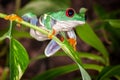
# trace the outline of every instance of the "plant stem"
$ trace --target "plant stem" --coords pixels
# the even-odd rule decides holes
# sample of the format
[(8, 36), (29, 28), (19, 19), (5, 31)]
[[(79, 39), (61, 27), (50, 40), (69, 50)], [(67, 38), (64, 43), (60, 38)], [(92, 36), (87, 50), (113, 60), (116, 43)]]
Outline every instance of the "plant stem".
[[(27, 27), (31, 28), (40, 32), (41, 33), (46, 34), (44, 35), (49, 35), (49, 32), (36, 26), (24, 21), (15, 20), (15, 22), (19, 23), (26, 26)], [(59, 45), (62, 45), (60, 40), (55, 36), (53, 35), (52, 39), (56, 41)], [(6, 15), (2, 13), (0, 13), (0, 18), (4, 18), (3, 19), (8, 15)]]
[(9, 29), (7, 33), (8, 33), (8, 38), (10, 39), (11, 38), (12, 26), (12, 21), (10, 21), (10, 25)]
[(4, 40), (6, 38), (7, 34), (4, 34), (1, 38), (0, 36), (0, 41)]

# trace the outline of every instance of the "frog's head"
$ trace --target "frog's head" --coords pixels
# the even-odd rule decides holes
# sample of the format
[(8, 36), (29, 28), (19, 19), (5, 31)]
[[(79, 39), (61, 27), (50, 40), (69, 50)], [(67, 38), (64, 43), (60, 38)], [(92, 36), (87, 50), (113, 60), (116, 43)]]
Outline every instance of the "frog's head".
[[(64, 21), (65, 20), (65, 21), (82, 21), (85, 22), (85, 12), (86, 12), (86, 8), (82, 8), (80, 9), (78, 15), (73, 8), (69, 8), (64, 11), (64, 12), (61, 12), (62, 15), (61, 16), (62, 19), (60, 19)], [(65, 14), (63, 15), (63, 14)], [(60, 12), (59, 13), (60, 13)], [(64, 17), (64, 18), (63, 18)]]
[(85, 22), (85, 16), (86, 8), (81, 8), (78, 14), (76, 13), (74, 9), (70, 8), (68, 8), (68, 9), (56, 12), (52, 13), (50, 13), (50, 16), (59, 23), (58, 24), (57, 26), (61, 25), (60, 26), (60, 29), (62, 29), (62, 27), (67, 30), (74, 27), (78, 25), (84, 24)]

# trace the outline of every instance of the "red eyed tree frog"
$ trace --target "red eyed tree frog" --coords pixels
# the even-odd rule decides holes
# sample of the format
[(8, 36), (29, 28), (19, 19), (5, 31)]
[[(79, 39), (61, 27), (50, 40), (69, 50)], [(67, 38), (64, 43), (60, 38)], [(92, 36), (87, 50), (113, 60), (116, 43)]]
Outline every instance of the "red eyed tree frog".
[[(51, 35), (56, 35), (61, 33), (59, 32), (67, 32), (67, 34), (69, 38), (70, 44), (71, 42), (74, 46), (72, 47), (75, 47), (76, 41), (76, 35), (73, 29), (75, 27), (78, 25), (84, 24), (85, 22), (85, 14), (86, 10), (85, 8), (81, 8), (78, 14), (73, 10), (75, 9), (69, 8), (65, 10), (61, 10), (56, 12), (49, 12), (45, 14), (44, 14), (39, 18), (37, 18), (37, 16), (31, 13), (27, 13), (22, 16), (23, 20), (28, 21), (32, 24), (44, 29), (53, 33), (53, 32), (55, 33)], [(60, 46), (53, 40), (52, 39), (46, 48), (45, 51), (45, 55), (49, 57), (50, 56), (57, 52), (60, 48)], [(35, 30), (31, 29), (30, 30), (30, 35), (34, 38), (39, 41), (42, 41), (50, 39), (49, 37)]]

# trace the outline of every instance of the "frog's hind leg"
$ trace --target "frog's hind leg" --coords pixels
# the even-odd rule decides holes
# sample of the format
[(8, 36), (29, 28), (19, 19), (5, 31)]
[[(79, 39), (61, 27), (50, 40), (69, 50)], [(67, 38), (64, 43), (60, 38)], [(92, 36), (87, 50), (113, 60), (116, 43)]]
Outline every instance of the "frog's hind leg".
[(45, 55), (48, 57), (54, 54), (59, 50), (60, 50), (60, 46), (53, 40), (51, 40), (47, 47), (45, 49)]

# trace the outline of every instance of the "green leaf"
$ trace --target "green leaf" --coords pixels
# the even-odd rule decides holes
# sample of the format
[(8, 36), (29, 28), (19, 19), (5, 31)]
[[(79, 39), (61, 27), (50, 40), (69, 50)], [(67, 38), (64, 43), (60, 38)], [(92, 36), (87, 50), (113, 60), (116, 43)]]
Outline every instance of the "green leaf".
[[(57, 76), (63, 75), (67, 73), (69, 73), (79, 69), (80, 68), (76, 65), (78, 64), (70, 64), (72, 65), (68, 65), (60, 67), (55, 68), (48, 70), (45, 72), (41, 74), (36, 76), (33, 78), (31, 79), (34, 80), (54, 80), (54, 78), (59, 77)], [(102, 69), (102, 67), (97, 65), (89, 64), (84, 64), (83, 66), (87, 69), (92, 69), (96, 70), (101, 71)], [(99, 69), (100, 70), (98, 70), (98, 69)]]
[(108, 24), (104, 24), (104, 28), (109, 34), (109, 36), (108, 36), (110, 40), (112, 43), (111, 45), (113, 49), (115, 54), (117, 54), (115, 53), (120, 51), (120, 28), (116, 28), (111, 26)]
[(71, 60), (72, 59), (75, 61), (79, 68), (81, 73), (82, 77), (83, 80), (91, 80), (91, 78), (89, 74), (87, 72), (83, 67), (83, 65), (80, 59), (79, 54), (77, 51), (75, 51), (68, 41), (65, 39), (63, 42), (63, 43), (61, 47), (70, 58), (71, 56)]
[[(92, 60), (96, 60), (94, 61), (101, 62), (102, 64), (106, 64), (105, 61), (101, 56), (91, 53), (81, 52), (77, 52), (79, 53), (79, 57), (82, 58), (86, 58)], [(61, 52), (59, 51), (55, 53), (56, 54), (50, 57), (57, 57), (64, 56), (68, 56), (64, 53), (66, 52)], [(44, 55), (39, 55), (31, 59), (31, 61), (35, 61), (39, 59), (43, 59), (47, 57), (43, 54)]]
[[(69, 4), (70, 0), (68, 0), (66, 1), (66, 0), (58, 1), (58, 0), (57, 1), (56, 0), (35, 0), (30, 2), (30, 3), (27, 4), (25, 7), (24, 7), (21, 10), (19, 10), (18, 14), (20, 14), (21, 15), (22, 14), (22, 15), (28, 12), (32, 12), (32, 13), (35, 13), (36, 15), (40, 15), (46, 13), (46, 12), (55, 11), (55, 10), (63, 9), (69, 7), (71, 5)], [(64, 1), (63, 3), (62, 1)], [(65, 2), (65, 3), (64, 2)], [(62, 7), (61, 7), (62, 6)]]
[(18, 39), (23, 38), (32, 38), (28, 32), (24, 31), (14, 31), (16, 30), (12, 31), (13, 37)]
[(54, 78), (63, 74), (71, 72), (76, 70), (79, 69), (77, 65), (76, 64), (74, 65), (69, 65), (56, 68), (54, 68), (43, 73), (33, 78), (32, 80), (53, 80)]
[(117, 76), (115, 75), (120, 76), (120, 65), (116, 65), (118, 66), (113, 66), (105, 67), (101, 72), (99, 75), (97, 80), (107, 80), (105, 79), (113, 76)]
[(116, 28), (120, 28), (120, 19), (109, 19), (111, 20), (107, 20), (111, 26), (115, 27)]
[(29, 63), (29, 59), (27, 53), (25, 49), (18, 41), (13, 38), (11, 38), (10, 43), (10, 80), (20, 80), (20, 78), (21, 78)]
[(80, 58), (85, 58), (97, 61), (103, 63), (101, 64), (106, 64), (104, 59), (100, 56), (92, 53), (80, 52), (79, 53)]
[(100, 40), (97, 36), (93, 31), (90, 26), (86, 23), (87, 24), (81, 25), (83, 26), (78, 26), (76, 29), (76, 31), (78, 35), (82, 40), (96, 49), (101, 52), (106, 62), (106, 65), (109, 65), (109, 62), (108, 53), (106, 49)]

